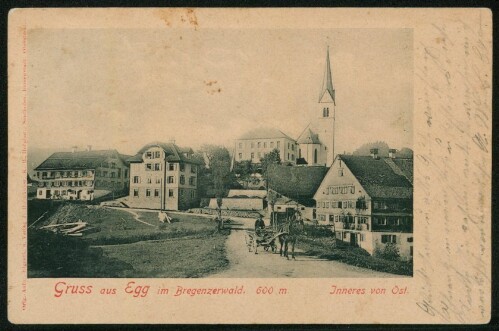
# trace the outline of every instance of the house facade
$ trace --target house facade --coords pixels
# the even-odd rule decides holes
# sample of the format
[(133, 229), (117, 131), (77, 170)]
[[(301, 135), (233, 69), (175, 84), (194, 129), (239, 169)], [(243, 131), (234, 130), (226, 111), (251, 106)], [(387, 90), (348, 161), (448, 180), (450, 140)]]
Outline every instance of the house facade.
[(192, 158), (193, 152), (191, 148), (182, 148), (172, 143), (152, 143), (145, 146), (133, 157), (129, 159), (130, 165), (130, 193), (126, 203), (131, 207), (140, 208), (168, 210), (181, 210), (193, 207), (197, 204), (198, 200), (197, 190), (198, 184), (197, 178), (199, 163)]
[(36, 196), (37, 199), (94, 200), (94, 198), (111, 193), (119, 194), (128, 191), (129, 175), (129, 167), (126, 160), (129, 156), (123, 155), (114, 150), (88, 150), (86, 151), (58, 152), (53, 154), (34, 169), (34, 176), (38, 186)]
[(383, 249), (389, 242), (397, 246), (402, 259), (412, 259), (413, 253), (413, 186), (412, 182), (413, 170), (413, 159), (398, 159), (394, 157), (378, 157), (375, 149), (371, 156), (338, 155), (318, 189), (314, 197), (317, 209), (317, 219), (320, 224), (328, 224), (333, 226), (336, 238), (362, 248), (373, 254), (376, 248)]
[(260, 159), (266, 154), (275, 149), (279, 150), (280, 157), (282, 162), (285, 163), (295, 164), (298, 153), (296, 141), (278, 129), (272, 128), (257, 128), (257, 129), (249, 131), (244, 134), (235, 141), (235, 147), (234, 160), (238, 162), (250, 160), (254, 163), (260, 163)]

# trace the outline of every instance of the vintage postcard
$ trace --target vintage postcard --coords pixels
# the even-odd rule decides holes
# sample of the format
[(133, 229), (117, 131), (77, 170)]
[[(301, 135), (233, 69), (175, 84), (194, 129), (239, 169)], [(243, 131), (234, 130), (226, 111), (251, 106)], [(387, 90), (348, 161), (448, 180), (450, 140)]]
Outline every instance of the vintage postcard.
[(491, 285), (492, 15), (489, 9), (212, 9), (180, 8), (116, 9), (14, 9), (9, 14), (8, 57), (9, 82), (8, 311), (11, 323), (206, 323), (271, 323), (381, 323), (482, 324), (491, 320)]

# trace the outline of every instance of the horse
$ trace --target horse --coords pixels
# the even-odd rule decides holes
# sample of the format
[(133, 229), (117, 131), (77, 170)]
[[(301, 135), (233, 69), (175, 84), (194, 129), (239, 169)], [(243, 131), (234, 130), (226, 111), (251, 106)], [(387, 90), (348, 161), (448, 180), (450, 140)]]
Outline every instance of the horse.
[(294, 253), (298, 235), (303, 231), (304, 227), (304, 223), (302, 218), (295, 215), (286, 223), (281, 226), (280, 232), (283, 233), (279, 236), (280, 248), (280, 256), (285, 256), (289, 261), (288, 251), (290, 243), (291, 245), (291, 251), (292, 259), (295, 260), (295, 253)]

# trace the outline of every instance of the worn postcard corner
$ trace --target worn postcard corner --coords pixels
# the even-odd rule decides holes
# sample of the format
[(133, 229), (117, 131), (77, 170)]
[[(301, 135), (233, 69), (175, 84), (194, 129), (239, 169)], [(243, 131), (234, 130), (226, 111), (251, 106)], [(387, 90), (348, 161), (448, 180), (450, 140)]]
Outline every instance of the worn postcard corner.
[(8, 48), (9, 92), (8, 309), (10, 322), (27, 324), (104, 323), (285, 323), (482, 324), (491, 320), (491, 186), (492, 14), (488, 9), (322, 9), (223, 9), (195, 8), (101, 9), (32, 9), (13, 9), (9, 14)]

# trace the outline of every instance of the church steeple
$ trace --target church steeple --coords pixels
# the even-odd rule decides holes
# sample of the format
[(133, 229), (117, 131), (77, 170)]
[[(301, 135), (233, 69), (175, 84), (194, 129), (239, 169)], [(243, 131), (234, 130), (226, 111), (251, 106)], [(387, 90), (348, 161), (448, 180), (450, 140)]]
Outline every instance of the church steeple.
[(327, 49), (326, 64), (321, 92), (319, 98), (319, 103), (333, 103), (335, 106), (335, 91), (333, 87), (331, 71), (329, 53), (329, 45)]

